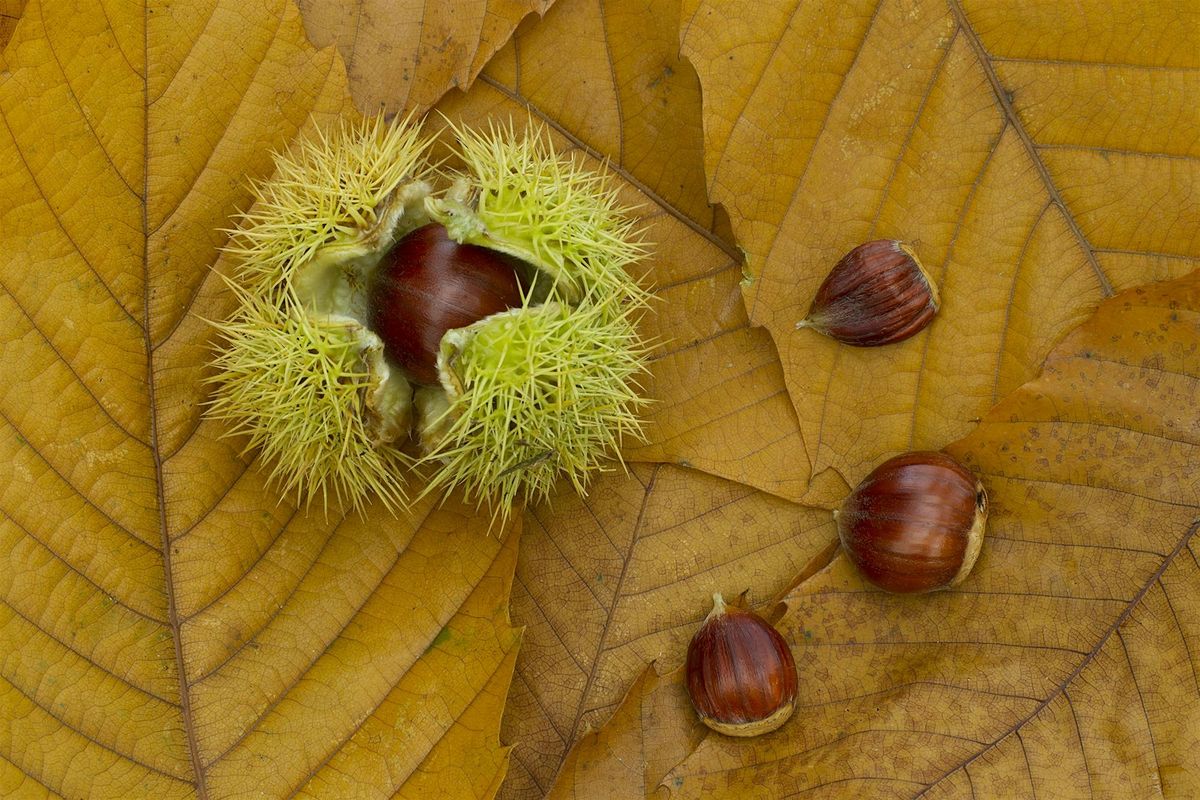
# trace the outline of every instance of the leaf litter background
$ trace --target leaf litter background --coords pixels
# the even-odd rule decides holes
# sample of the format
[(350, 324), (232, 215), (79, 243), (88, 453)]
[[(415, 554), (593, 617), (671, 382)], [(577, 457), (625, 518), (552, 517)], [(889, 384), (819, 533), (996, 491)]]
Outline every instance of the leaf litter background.
[[(1190, 3), (777, 3), (748, 14), (735, 2), (511, 2), (399, 3), (250, 3), (60, 3), (0, 2), (0, 189), (3, 478), (0, 483), (0, 795), (19, 797), (502, 797), (1191, 796), (1200, 791), (1200, 632), (1195, 528), (1200, 310), (1198, 222), (1200, 16)], [(199, 414), (208, 317), (229, 307), (209, 269), (248, 178), (267, 174), (269, 150), (353, 107), (430, 108), (470, 122), (497, 116), (548, 124), (559, 146), (609, 163), (657, 247), (650, 278), (661, 301), (647, 331), (664, 339), (647, 385), (655, 400), (648, 443), (628, 449), (629, 472), (600, 480), (588, 497), (528, 510), (522, 525), (490, 539), (455, 501), (402, 518), (306, 513), (266, 493), (254, 465)], [(828, 510), (878, 460), (907, 448), (948, 446), (983, 474), (996, 508), (988, 546), (974, 576), (956, 592), (901, 600), (866, 589), (837, 555)], [(745, 743), (705, 734), (688, 713), (675, 670), (714, 589), (772, 610), (795, 648), (802, 678), (797, 719), (778, 733)], [(856, 242), (882, 235), (912, 240), (943, 286), (944, 312), (924, 335), (883, 351), (855, 352), (794, 328), (830, 263)]]

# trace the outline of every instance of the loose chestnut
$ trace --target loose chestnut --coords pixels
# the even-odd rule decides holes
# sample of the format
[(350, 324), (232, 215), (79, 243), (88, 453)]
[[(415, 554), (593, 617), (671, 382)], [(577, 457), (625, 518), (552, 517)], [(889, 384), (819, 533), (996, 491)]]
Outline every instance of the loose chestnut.
[(806, 318), (796, 328), (810, 327), (843, 343), (858, 346), (878, 346), (898, 342), (915, 335), (931, 322), (939, 307), (939, 296), (935, 285), (910, 247), (902, 242), (890, 240), (876, 240), (858, 246), (845, 255), (834, 267), (819, 288)]
[(378, 267), (368, 294), (368, 325), (383, 341), (386, 355), (417, 383), (432, 385), (438, 383), (437, 358), (442, 338), (448, 330), (465, 327), (487, 316), (522, 305), (522, 289), (519, 274), (521, 263), (518, 259), (480, 246), (459, 244), (449, 237), (445, 228), (435, 222), (408, 233), (387, 252)]
[(944, 452), (912, 452), (889, 459), (870, 473), (849, 495), (835, 514), (841, 543), (848, 557), (869, 582), (887, 591), (898, 593), (921, 593), (959, 584), (973, 568), (981, 549), (989, 506), (983, 484), (967, 469)]
[(686, 659), (686, 687), (693, 706), (701, 720), (711, 729), (730, 736), (749, 737), (773, 731), (785, 723), (794, 710), (797, 688), (796, 666), (790, 650), (781, 633), (752, 611), (727, 607), (720, 593), (713, 595), (714, 607), (689, 644)]

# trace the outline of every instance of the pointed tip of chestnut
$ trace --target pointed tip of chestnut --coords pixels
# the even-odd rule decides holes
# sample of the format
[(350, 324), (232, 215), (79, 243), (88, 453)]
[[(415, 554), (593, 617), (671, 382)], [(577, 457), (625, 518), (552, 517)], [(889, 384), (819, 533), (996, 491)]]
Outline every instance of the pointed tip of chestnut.
[(940, 302), (936, 286), (909, 245), (896, 240), (875, 240), (856, 247), (840, 259), (818, 289), (806, 318), (796, 328), (810, 327), (840, 342), (856, 346), (879, 346), (902, 341), (924, 329), (932, 320), (938, 310)]
[(755, 613), (726, 605), (721, 594), (713, 595), (714, 607), (689, 644), (685, 667), (687, 690), (693, 706), (702, 722), (711, 729), (730, 736), (747, 737), (768, 733), (783, 725), (794, 711), (797, 689), (797, 677), (794, 659), (784, 638), (776, 629)]
[(844, 551), (865, 579), (879, 588), (896, 593), (920, 593), (955, 586), (967, 577), (981, 552), (988, 513), (987, 491), (975, 475), (950, 456), (940, 452), (910, 452), (888, 460), (871, 472), (847, 497), (835, 518)]
[(442, 225), (434, 223), (416, 229), (403, 237), (385, 254), (376, 271), (368, 294), (368, 326), (383, 340), (386, 356), (419, 384), (433, 385), (438, 383), (437, 360), (442, 338), (448, 330), (465, 327), (479, 320), (522, 304), (522, 290), (519, 272), (520, 262), (511, 256), (475, 245), (461, 244), (453, 240)]

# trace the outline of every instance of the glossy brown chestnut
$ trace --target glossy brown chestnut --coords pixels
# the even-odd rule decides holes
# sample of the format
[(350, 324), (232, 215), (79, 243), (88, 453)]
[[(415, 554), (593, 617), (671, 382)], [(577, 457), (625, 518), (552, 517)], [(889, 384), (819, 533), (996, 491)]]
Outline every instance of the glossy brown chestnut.
[(773, 731), (785, 723), (794, 710), (797, 688), (797, 677), (795, 663), (787, 643), (777, 630), (758, 615), (746, 610), (727, 607), (720, 594), (714, 594), (714, 608), (689, 644), (685, 665), (687, 690), (693, 706), (702, 721), (711, 729), (730, 736), (749, 737)]
[(915, 335), (930, 323), (940, 306), (936, 287), (909, 246), (894, 240), (876, 240), (858, 246), (845, 255), (836, 265), (819, 288), (806, 318), (796, 327), (811, 327), (843, 343), (858, 346), (878, 346), (901, 341)]
[(982, 546), (988, 510), (987, 495), (980, 481), (956, 460), (941, 452), (911, 452), (888, 460), (871, 472), (849, 495), (836, 515), (838, 531), (845, 552), (866, 580), (887, 591), (899, 593), (926, 592), (959, 584), (972, 569)]
[(520, 260), (479, 246), (460, 244), (451, 239), (441, 224), (430, 224), (412, 231), (396, 243), (379, 264), (368, 295), (368, 325), (384, 342), (386, 355), (418, 383), (432, 385), (438, 382), (437, 357), (443, 335), (449, 330), (464, 327), (493, 314), (521, 305)]

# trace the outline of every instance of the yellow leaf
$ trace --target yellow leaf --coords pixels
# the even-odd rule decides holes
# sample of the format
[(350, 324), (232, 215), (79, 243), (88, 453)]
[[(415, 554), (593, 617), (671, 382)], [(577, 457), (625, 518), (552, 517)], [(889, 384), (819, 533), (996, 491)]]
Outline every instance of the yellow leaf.
[(453, 500), (435, 508), (430, 500), (399, 519), (376, 507), (359, 516), (300, 511), (264, 487), (262, 475), (218, 425), (200, 418), (210, 330), (199, 318), (223, 316), (232, 302), (210, 271), (232, 213), (248, 199), (246, 183), (270, 171), (270, 155), (304, 129), (350, 112), (344, 72), (336, 53), (311, 49), (291, 2), (125, 5), (30, 0), (5, 50), (0, 96), (0, 363), (0, 793), (6, 797), (168, 798), (492, 796), (508, 761), (496, 735), (519, 637), (506, 620), (517, 535), (488, 537), (486, 522)]
[(835, 796), (1043, 796), (1192, 797), (1200, 791), (1195, 752), (1200, 744), (1200, 650), (1200, 564), (1195, 555), (1200, 501), (1200, 434), (1194, 410), (1200, 400), (1200, 273), (1184, 279), (1125, 292), (1109, 300), (1048, 357), (1043, 374), (1001, 402), (971, 434), (948, 449), (980, 473), (994, 503), (983, 557), (965, 584), (927, 596), (891, 596), (867, 587), (842, 557), (789, 593), (780, 629), (793, 646), (800, 675), (798, 705), (792, 720), (775, 734), (741, 741), (711, 733), (665, 773), (655, 754), (696, 736), (679, 672), (642, 678), (608, 727), (583, 742), (567, 761), (553, 797), (629, 798), (630, 772), (641, 768), (649, 791), (661, 785), (671, 798), (737, 798), (825, 793)]
[(320, 47), (335, 43), (345, 59), (351, 88), (358, 107), (368, 112), (428, 109), (451, 88), (466, 89), (497, 50), (503, 46), (523, 18), (533, 13), (544, 14), (554, 0), (456, 0), (452, 3), (433, 0), (298, 0), (309, 37)]
[[(881, 459), (909, 449), (936, 448), (966, 431), (992, 404), (1033, 375), (1050, 348), (1113, 290), (1185, 273), (1200, 266), (1200, 167), (1197, 125), (1200, 16), (1176, 3), (1113, 2), (1047, 3), (977, 2), (793, 2), (768, 4), (749, 15), (736, 0), (688, 0), (683, 11), (683, 47), (703, 83), (706, 156), (711, 197), (726, 206), (754, 279), (744, 296), (753, 323), (767, 328), (777, 344), (815, 480), (828, 475), (805, 499), (832, 504)], [(910, 240), (940, 286), (944, 308), (926, 333), (880, 351), (850, 348), (798, 327), (824, 274), (851, 247), (876, 237)]]

